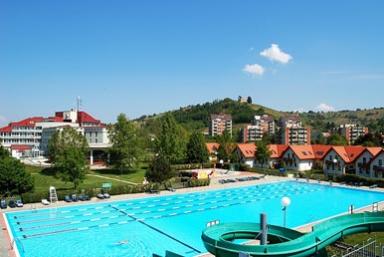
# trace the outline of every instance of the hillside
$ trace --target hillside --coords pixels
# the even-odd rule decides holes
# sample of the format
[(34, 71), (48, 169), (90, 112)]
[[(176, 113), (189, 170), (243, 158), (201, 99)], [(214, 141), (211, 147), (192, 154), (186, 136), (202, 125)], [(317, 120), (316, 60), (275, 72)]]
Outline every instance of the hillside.
[[(284, 113), (260, 105), (254, 104), (243, 103), (227, 98), (211, 102), (183, 107), (177, 110), (170, 111), (178, 122), (188, 129), (202, 129), (209, 126), (210, 115), (216, 113), (226, 113), (232, 115), (233, 123), (234, 125), (244, 123), (250, 123), (254, 116), (258, 114), (268, 114), (272, 116), (276, 119), (279, 119)], [(145, 116), (138, 119), (140, 121), (150, 121), (162, 115), (158, 114), (159, 115)]]
[(342, 111), (324, 113), (314, 112), (309, 112), (301, 113), (300, 115), (303, 122), (308, 125), (319, 130), (324, 130), (347, 123), (357, 123), (369, 127), (371, 131), (384, 132), (384, 108), (375, 108), (373, 109), (342, 110)]
[[(210, 115), (214, 113), (226, 113), (232, 115), (234, 128), (238, 128), (243, 125), (252, 121), (254, 115), (261, 114), (269, 114), (277, 120), (284, 115), (290, 114), (293, 112), (284, 112), (275, 110), (261, 105), (255, 104), (241, 103), (236, 100), (225, 98), (226, 99), (194, 105), (191, 105), (170, 111), (174, 116), (176, 120), (186, 128), (190, 130), (197, 129), (203, 129), (208, 127)], [(339, 126), (340, 124), (351, 123), (357, 123), (369, 127), (371, 131), (375, 131), (384, 132), (384, 108), (368, 109), (346, 110), (325, 113), (312, 111), (299, 113), (301, 119), (304, 124), (311, 127), (315, 132), (326, 131)], [(156, 130), (156, 119), (163, 114), (157, 114), (150, 116), (143, 116), (137, 120), (149, 127), (153, 128), (149, 130)]]

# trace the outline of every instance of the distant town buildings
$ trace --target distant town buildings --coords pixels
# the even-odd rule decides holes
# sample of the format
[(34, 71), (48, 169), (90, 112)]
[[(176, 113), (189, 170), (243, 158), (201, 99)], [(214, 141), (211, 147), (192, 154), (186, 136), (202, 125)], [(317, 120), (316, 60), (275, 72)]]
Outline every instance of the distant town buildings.
[(274, 134), (275, 132), (275, 123), (274, 118), (270, 116), (265, 114), (261, 116), (259, 115), (254, 116), (252, 123), (252, 124), (244, 126), (241, 131), (243, 142), (252, 142), (261, 140), (264, 134)]
[(210, 123), (209, 132), (210, 136), (215, 137), (213, 136), (222, 135), (226, 130), (231, 136), (232, 134), (232, 116), (228, 114), (212, 114), (210, 118)]
[(17, 158), (26, 157), (46, 156), (48, 151), (48, 144), (50, 139), (55, 132), (66, 127), (72, 127), (85, 136), (89, 145), (90, 151), (90, 163), (93, 164), (95, 159), (94, 154), (98, 155), (106, 149), (110, 147), (108, 132), (105, 124), (83, 111), (69, 110), (70, 111), (56, 112), (55, 116), (46, 118), (42, 117), (32, 117), (16, 122), (12, 122), (7, 126), (0, 129), (0, 144), (11, 152), (13, 156)]
[(369, 133), (368, 127), (364, 127), (357, 124), (344, 124), (339, 126), (339, 133), (347, 139), (348, 144), (354, 144), (354, 142), (361, 136), (363, 136)]
[(304, 127), (302, 124), (298, 115), (289, 115), (291, 116), (287, 116), (280, 119), (281, 135), (281, 142), (282, 144), (293, 145), (303, 145), (310, 144), (311, 142), (311, 129), (308, 127)]

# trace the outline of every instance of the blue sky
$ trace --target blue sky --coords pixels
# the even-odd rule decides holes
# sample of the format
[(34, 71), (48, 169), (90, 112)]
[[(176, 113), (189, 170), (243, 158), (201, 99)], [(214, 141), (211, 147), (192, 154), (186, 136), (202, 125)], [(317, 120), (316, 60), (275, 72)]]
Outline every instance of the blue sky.
[(281, 110), (351, 109), (384, 106), (382, 99), (384, 91), (384, 36), (383, 1), (229, 1), (200, 0), (184, 1), (67, 0), (25, 1), (2, 0), (0, 7), (0, 125), (29, 116), (38, 115), (50, 115), (56, 110), (64, 110), (75, 106), (75, 98), (80, 95), (83, 100), (83, 108), (106, 122), (113, 121), (119, 112), (124, 112), (131, 118), (225, 97), (235, 98), (239, 95), (250, 95), (255, 102)]

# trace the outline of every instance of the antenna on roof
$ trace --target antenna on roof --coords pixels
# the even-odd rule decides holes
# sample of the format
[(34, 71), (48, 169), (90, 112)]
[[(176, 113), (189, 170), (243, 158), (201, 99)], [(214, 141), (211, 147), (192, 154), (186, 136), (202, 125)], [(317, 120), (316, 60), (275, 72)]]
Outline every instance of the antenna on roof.
[(82, 105), (82, 101), (80, 97), (81, 96), (77, 96), (76, 101), (77, 99), (77, 111), (80, 111), (80, 106)]

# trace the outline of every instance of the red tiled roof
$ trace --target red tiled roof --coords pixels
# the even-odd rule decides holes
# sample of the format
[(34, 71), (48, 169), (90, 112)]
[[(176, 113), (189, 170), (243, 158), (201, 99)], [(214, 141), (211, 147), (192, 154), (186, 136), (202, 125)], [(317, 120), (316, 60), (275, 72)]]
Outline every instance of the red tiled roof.
[(12, 127), (8, 125), (9, 126), (7, 126), (0, 128), (0, 132), (6, 133), (10, 133), (12, 131)]
[(367, 147), (366, 150), (369, 151), (369, 152), (374, 158), (378, 153), (379, 155), (379, 152), (384, 148), (378, 147)]
[(332, 149), (342, 158), (345, 163), (351, 163), (355, 161), (358, 157), (365, 149), (365, 147), (361, 146), (332, 146)]
[(328, 152), (332, 147), (333, 146), (328, 145), (324, 145), (314, 144), (316, 145), (312, 145), (313, 152), (315, 156), (315, 159), (320, 160), (322, 160)]
[(212, 154), (217, 151), (220, 145), (219, 143), (206, 143), (207, 151), (208, 149), (209, 154)]
[(32, 118), (27, 118), (23, 120), (17, 122), (13, 122), (8, 125), (12, 127), (31, 127), (35, 126), (35, 123), (44, 121), (44, 118), (42, 117), (30, 117)]
[(268, 145), (268, 147), (271, 152), (271, 158), (281, 158), (281, 157), (288, 147), (288, 145), (275, 144), (272, 144)]
[(289, 145), (289, 148), (287, 149), (291, 149), (296, 156), (301, 160), (312, 160), (316, 159), (313, 149), (311, 145)]
[(246, 158), (253, 158), (255, 156), (256, 150), (257, 149), (255, 143), (240, 143), (238, 144), (237, 145), (238, 150), (239, 149), (241, 154)]
[(78, 123), (82, 124), (83, 123), (92, 123), (99, 124), (101, 123), (100, 120), (97, 120), (89, 114), (83, 111), (79, 111), (78, 114)]

